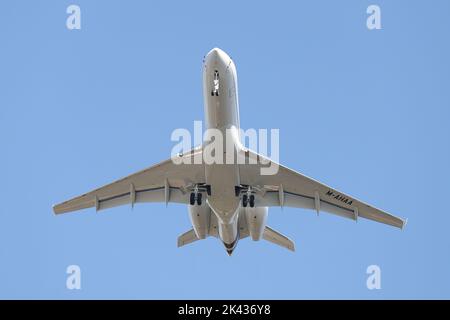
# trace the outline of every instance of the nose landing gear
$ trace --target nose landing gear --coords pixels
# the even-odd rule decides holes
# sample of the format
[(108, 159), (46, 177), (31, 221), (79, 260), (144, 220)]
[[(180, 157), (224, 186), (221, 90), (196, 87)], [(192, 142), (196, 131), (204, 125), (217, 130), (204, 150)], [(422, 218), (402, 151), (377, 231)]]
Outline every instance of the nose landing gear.
[(217, 70), (214, 71), (213, 86), (213, 90), (211, 92), (211, 96), (219, 96), (219, 74)]

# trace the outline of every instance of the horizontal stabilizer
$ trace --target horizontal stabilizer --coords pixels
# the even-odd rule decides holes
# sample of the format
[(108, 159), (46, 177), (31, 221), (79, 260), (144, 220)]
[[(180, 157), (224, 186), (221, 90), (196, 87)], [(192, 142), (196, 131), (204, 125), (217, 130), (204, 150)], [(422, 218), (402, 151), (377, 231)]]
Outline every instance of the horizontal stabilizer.
[(294, 242), (285, 236), (278, 232), (267, 226), (266, 225), (263, 235), (263, 239), (264, 239), (275, 244), (288, 249), (292, 251), (295, 251), (295, 246)]
[(183, 246), (199, 240), (196, 235), (194, 230), (192, 229), (184, 233), (178, 237), (178, 247), (182, 247)]

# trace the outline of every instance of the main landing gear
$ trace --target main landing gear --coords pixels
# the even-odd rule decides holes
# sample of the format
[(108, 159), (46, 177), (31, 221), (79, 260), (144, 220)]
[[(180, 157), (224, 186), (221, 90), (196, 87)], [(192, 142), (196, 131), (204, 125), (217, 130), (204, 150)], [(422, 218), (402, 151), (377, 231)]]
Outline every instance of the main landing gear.
[(194, 186), (190, 195), (189, 201), (190, 205), (194, 205), (196, 204), (201, 207), (202, 203), (203, 192), (207, 192), (207, 195), (211, 195), (211, 189), (210, 185), (199, 184), (201, 185), (196, 185)]
[(242, 205), (244, 208), (249, 206), (250, 207), (252, 208), (255, 207), (255, 192), (250, 186), (246, 187), (244, 187), (238, 186), (240, 187), (236, 187), (236, 196), (239, 196), (239, 194), (242, 194)]
[(195, 205), (196, 202), (199, 207), (202, 203), (202, 193), (197, 192), (199, 193), (192, 192), (190, 195), (190, 205)]
[(252, 209), (255, 205), (255, 198), (253, 194), (250, 195), (250, 196), (246, 194), (243, 194), (242, 199), (242, 203), (243, 207), (247, 207), (249, 205)]

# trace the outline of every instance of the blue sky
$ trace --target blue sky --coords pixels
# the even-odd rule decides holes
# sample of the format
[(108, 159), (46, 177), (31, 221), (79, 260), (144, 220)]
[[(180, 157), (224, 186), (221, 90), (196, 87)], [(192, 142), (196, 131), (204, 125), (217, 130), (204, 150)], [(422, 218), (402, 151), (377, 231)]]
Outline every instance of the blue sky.
[[(0, 173), (0, 298), (269, 298), (273, 299), (326, 298), (450, 298), (450, 247), (448, 199), (450, 175), (450, 61), (448, 1), (229, 1), (222, 3), (207, 1), (5, 1), (0, 12)], [(234, 58), (239, 76), (240, 115), (242, 128), (280, 128), (280, 163), (409, 220), (404, 231), (361, 219), (358, 223), (323, 213), (319, 218), (310, 210), (270, 208), (269, 225), (297, 241), (295, 254), (266, 242), (241, 241), (231, 259), (220, 242), (212, 238), (178, 249), (175, 238), (191, 227), (185, 206), (150, 204), (116, 208), (96, 214), (94, 209), (55, 217), (50, 206), (168, 158), (174, 144), (169, 137), (174, 128), (193, 128), (193, 120), (203, 120), (201, 65), (204, 54), (217, 45)], [(66, 7), (73, 3), (81, 6), (82, 29), (69, 31), (66, 27)], [(366, 8), (374, 3), (381, 7), (382, 30), (369, 31), (366, 26)], [(81, 290), (66, 289), (66, 266), (74, 264), (81, 266)], [(381, 290), (366, 289), (366, 267), (373, 264), (381, 266)]]

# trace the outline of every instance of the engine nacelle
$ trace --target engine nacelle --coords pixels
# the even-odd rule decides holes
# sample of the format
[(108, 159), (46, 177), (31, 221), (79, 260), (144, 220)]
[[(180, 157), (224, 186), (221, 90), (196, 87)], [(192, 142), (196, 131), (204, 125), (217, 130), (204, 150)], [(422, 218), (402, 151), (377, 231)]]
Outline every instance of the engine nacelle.
[(193, 228), (197, 237), (200, 239), (204, 239), (209, 233), (210, 219), (211, 211), (208, 205), (204, 201), (203, 204), (199, 206), (198, 205), (188, 206), (189, 210), (189, 214)]
[(262, 238), (266, 223), (268, 212), (268, 207), (245, 207), (245, 214), (247, 225), (248, 230), (252, 240), (256, 241)]

